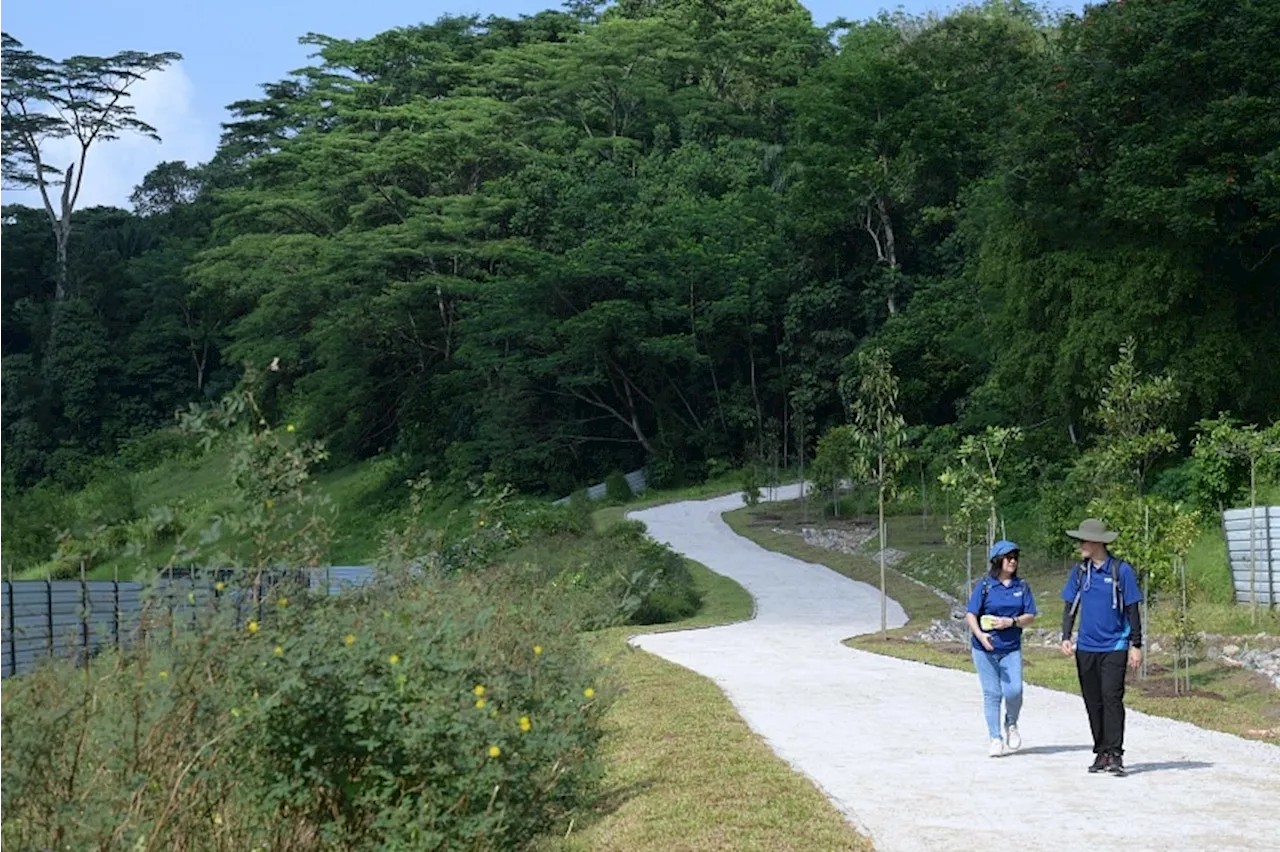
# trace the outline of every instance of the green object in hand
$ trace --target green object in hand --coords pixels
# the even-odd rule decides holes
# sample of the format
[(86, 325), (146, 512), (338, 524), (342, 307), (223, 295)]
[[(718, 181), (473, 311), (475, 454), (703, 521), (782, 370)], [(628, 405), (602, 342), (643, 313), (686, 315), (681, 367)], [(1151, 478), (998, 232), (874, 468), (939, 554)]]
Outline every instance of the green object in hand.
[(980, 618), (980, 626), (985, 632), (994, 629), (995, 620), (995, 616), (989, 615), (982, 615)]

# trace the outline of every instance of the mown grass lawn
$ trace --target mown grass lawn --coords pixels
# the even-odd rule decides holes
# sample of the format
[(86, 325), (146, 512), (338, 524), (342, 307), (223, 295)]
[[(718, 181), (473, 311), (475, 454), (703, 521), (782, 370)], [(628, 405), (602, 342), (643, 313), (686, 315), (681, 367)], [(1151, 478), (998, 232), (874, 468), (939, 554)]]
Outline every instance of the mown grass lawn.
[(622, 691), (608, 717), (609, 734), (604, 754), (607, 765), (604, 797), (594, 813), (572, 827), (566, 837), (546, 841), (539, 852), (579, 852), (613, 850), (620, 852), (769, 852), (789, 850), (871, 850), (870, 842), (858, 834), (814, 784), (791, 769), (746, 724), (712, 681), (627, 644), (627, 637), (642, 632), (712, 626), (751, 618), (754, 602), (738, 584), (691, 561), (690, 565), (705, 599), (701, 614), (683, 622), (651, 628), (618, 628), (598, 632), (585, 637), (597, 654), (609, 661)]

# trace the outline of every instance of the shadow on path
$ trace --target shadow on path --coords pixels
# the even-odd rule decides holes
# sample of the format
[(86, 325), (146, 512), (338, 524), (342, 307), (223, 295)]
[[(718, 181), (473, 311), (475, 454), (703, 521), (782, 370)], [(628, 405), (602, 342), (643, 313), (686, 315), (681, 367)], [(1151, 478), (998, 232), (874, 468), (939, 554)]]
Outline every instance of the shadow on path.
[(1126, 767), (1128, 775), (1159, 771), (1176, 771), (1212, 768), (1215, 764), (1209, 762), (1189, 760), (1176, 761), (1132, 764)]
[(1057, 754), (1071, 752), (1088, 751), (1092, 751), (1092, 746), (1081, 744), (1079, 745), (1053, 745), (1025, 747), (1006, 756), (1031, 755), (1040, 755)]

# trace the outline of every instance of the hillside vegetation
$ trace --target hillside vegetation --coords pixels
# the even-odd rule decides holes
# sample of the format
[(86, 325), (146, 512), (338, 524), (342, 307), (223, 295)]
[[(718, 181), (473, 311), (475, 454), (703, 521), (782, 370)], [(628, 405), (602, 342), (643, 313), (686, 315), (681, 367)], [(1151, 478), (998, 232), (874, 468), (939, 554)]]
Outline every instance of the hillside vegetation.
[[(560, 496), (615, 471), (647, 466), (656, 486), (678, 486), (739, 465), (793, 466), (848, 417), (861, 354), (883, 348), (899, 382), (898, 404), (931, 485), (965, 438), (995, 424), (1024, 431), (1007, 459), (1008, 513), (1058, 512), (1072, 467), (1106, 427), (1088, 415), (1127, 336), (1136, 338), (1136, 369), (1170, 379), (1176, 398), (1161, 415), (1174, 443), (1145, 473), (1150, 489), (1209, 508), (1242, 499), (1248, 466), (1231, 460), (1216, 492), (1196, 495), (1188, 460), (1199, 421), (1226, 412), (1264, 426), (1280, 416), (1280, 349), (1280, 177), (1275, 4), (1176, 0), (1106, 2), (1053, 18), (1022, 2), (992, 0), (938, 16), (889, 15), (822, 28), (793, 0), (624, 2), (522, 16), (441, 18), (354, 41), (309, 34), (313, 64), (233, 104), (220, 147), (207, 164), (163, 163), (135, 190), (132, 209), (77, 210), (63, 265), (44, 210), (6, 207), (3, 234), (5, 560), (21, 571), (48, 560), (52, 533), (128, 507), (123, 476), (154, 469), (174, 447), (156, 434), (180, 407), (216, 399), (239, 381), (246, 363), (265, 371), (263, 414), (326, 446), (325, 467), (350, 528), (336, 553), (353, 559), (362, 553), (362, 520), (408, 499), (401, 483), (422, 473), (459, 496), (486, 472), (526, 493)], [(155, 488), (198, 488), (202, 469), (163, 468), (132, 486), (138, 514)], [(199, 492), (188, 511), (203, 514), (217, 495)], [(66, 497), (88, 485), (98, 496)]]

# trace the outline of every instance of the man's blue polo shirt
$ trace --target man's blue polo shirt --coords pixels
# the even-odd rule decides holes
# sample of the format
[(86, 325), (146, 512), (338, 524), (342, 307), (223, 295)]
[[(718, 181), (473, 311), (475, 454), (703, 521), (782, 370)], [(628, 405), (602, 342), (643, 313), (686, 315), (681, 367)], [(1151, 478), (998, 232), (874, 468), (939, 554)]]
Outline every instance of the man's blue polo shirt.
[[(977, 616), (988, 615), (1011, 618), (1024, 614), (1036, 614), (1037, 610), (1029, 584), (1017, 577), (1013, 578), (1008, 586), (988, 575), (976, 584), (967, 605), (967, 611)], [(1019, 626), (987, 631), (991, 635), (992, 653), (1005, 653), (1020, 649), (1023, 630)], [(971, 637), (971, 647), (986, 651), (975, 637)], [(987, 588), (986, 608), (982, 608), (982, 597), (984, 584)]]
[[(1128, 650), (1131, 630), (1124, 608), (1142, 600), (1135, 570), (1127, 563), (1110, 555), (1101, 566), (1089, 562), (1083, 573), (1078, 565), (1073, 568), (1063, 589), (1062, 600), (1071, 604), (1079, 592), (1081, 598), (1078, 613), (1077, 650), (1097, 653)], [(1113, 567), (1117, 567), (1121, 594), (1116, 594)]]

